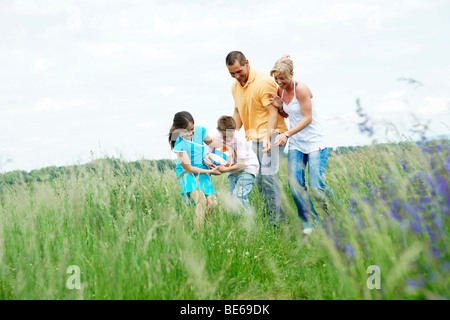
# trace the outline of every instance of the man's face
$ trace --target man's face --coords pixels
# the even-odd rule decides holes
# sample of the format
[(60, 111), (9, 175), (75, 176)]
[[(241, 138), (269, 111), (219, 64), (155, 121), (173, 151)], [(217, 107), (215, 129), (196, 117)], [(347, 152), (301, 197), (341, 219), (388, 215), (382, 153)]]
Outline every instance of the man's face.
[(227, 65), (230, 75), (238, 81), (242, 87), (245, 86), (246, 82), (248, 81), (249, 73), (250, 67), (249, 69), (249, 64), (248, 59), (243, 67), (240, 65), (239, 61), (236, 61), (235, 64), (231, 65), (232, 66)]

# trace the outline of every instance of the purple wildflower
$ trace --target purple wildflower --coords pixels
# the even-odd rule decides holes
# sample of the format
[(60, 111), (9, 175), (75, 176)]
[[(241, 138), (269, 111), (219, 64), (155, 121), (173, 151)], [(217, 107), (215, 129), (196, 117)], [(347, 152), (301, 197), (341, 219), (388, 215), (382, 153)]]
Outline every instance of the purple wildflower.
[(415, 280), (410, 278), (408, 279), (407, 280), (407, 286), (411, 289), (415, 289), (413, 290), (417, 289), (417, 284)]
[(426, 230), (429, 235), (432, 242), (436, 242), (437, 241), (437, 237), (433, 230), (432, 229), (428, 224), (426, 227)]
[(379, 195), (380, 193), (378, 186), (377, 188), (376, 186), (373, 190), (375, 195)]
[(373, 127), (368, 124), (370, 119), (371, 118), (367, 115), (369, 114), (364, 113), (359, 101), (359, 99), (358, 98), (356, 102), (357, 106), (356, 112), (361, 119), (362, 122), (358, 124), (359, 129), (361, 133), (366, 134), (370, 137), (372, 137), (374, 133)]
[(418, 213), (416, 209), (408, 203), (403, 203), (403, 208), (406, 214), (411, 217), (410, 224), (410, 228), (413, 232), (418, 234), (423, 232), (422, 231), (421, 220), (422, 220)]
[(423, 231), (422, 230), (420, 224), (419, 225), (418, 221), (414, 220), (410, 222), (410, 228), (414, 233), (419, 234)]
[(365, 227), (364, 221), (363, 220), (360, 216), (356, 216), (356, 219), (358, 224), (359, 230), (363, 230)]
[(355, 209), (357, 206), (357, 205), (356, 201), (352, 198), (351, 200), (350, 198), (350, 204), (349, 202), (350, 208), (349, 207), (349, 212), (353, 217), (356, 213)]
[(422, 278), (416, 280), (411, 278), (407, 279), (407, 286), (411, 289), (415, 290), (420, 288), (425, 287), (426, 283), (426, 281)]
[(432, 247), (432, 251), (433, 255), (437, 258), (440, 258), (441, 257), (441, 253), (437, 246), (433, 244)]
[(356, 256), (354, 251), (353, 246), (352, 246), (349, 244), (348, 243), (345, 247), (345, 251), (346, 255), (350, 258), (354, 258)]
[(402, 168), (402, 169), (405, 173), (407, 171), (406, 162), (403, 160), (398, 160), (397, 163), (401, 164)]
[(443, 166), (444, 168), (447, 172), (450, 172), (450, 157), (448, 157), (447, 156), (446, 161)]
[(435, 179), (436, 177), (437, 185), (437, 189), (438, 193), (445, 197), (448, 197), (449, 193), (450, 193), (448, 187), (446, 179), (445, 179), (440, 176), (442, 175), (436, 174)]
[(418, 141), (417, 144), (424, 154), (425, 153), (429, 153), (431, 150), (426, 144), (424, 141)]
[(446, 261), (440, 266), (440, 270), (445, 273), (450, 272), (450, 261)]
[(394, 199), (392, 202), (391, 213), (392, 217), (397, 220), (400, 221), (404, 220), (403, 219), (400, 213), (400, 204), (399, 204), (397, 199)]
[(417, 171), (415, 175), (416, 178), (419, 186), (419, 191), (421, 194), (425, 194), (427, 191), (427, 185), (429, 186), (433, 186), (433, 181), (432, 181), (430, 176), (424, 172), (420, 171)]
[(431, 216), (433, 219), (433, 224), (434, 228), (438, 231), (438, 234), (442, 234), (443, 230), (443, 225), (441, 217), (436, 211), (437, 210), (433, 210), (431, 214)]
[(362, 201), (367, 204), (368, 202), (369, 204), (369, 198), (366, 196), (361, 196)]
[(424, 197), (420, 199), (420, 205), (422, 209), (425, 209), (429, 207), (431, 202), (431, 198), (429, 197)]
[(416, 214), (416, 210), (408, 203), (407, 202), (403, 204), (403, 210), (404, 210), (406, 214), (411, 215), (412, 215)]

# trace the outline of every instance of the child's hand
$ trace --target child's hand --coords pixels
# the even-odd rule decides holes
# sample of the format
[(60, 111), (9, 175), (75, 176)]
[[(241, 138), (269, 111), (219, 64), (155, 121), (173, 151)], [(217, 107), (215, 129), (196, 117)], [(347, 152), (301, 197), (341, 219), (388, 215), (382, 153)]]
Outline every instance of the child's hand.
[(221, 173), (220, 168), (221, 167), (223, 166), (217, 166), (213, 168), (212, 168), (210, 172), (211, 174), (220, 175), (221, 175), (222, 171)]
[(213, 165), (211, 161), (210, 162), (209, 154), (207, 154), (204, 159), (204, 161), (203, 159), (205, 165), (209, 167), (211, 167)]

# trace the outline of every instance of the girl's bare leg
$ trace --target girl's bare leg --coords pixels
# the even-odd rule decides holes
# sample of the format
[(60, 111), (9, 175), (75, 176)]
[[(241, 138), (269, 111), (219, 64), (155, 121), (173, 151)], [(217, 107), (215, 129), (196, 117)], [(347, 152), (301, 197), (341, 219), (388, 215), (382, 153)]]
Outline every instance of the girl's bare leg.
[(197, 230), (199, 230), (203, 225), (203, 223), (205, 219), (205, 212), (207, 205), (207, 200), (202, 190), (195, 190), (190, 193), (191, 197), (194, 201), (196, 205), (196, 207), (194, 219), (194, 223)]

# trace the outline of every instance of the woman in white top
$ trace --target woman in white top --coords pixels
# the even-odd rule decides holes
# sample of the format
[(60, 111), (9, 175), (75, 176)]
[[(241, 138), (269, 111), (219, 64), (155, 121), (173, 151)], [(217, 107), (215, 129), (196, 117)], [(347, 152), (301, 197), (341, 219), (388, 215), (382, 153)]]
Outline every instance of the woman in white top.
[(268, 93), (273, 105), (277, 107), (281, 115), (289, 118), (290, 126), (288, 131), (277, 136), (274, 144), (284, 146), (289, 138), (288, 161), (288, 168), (289, 184), (299, 215), (303, 222), (303, 229), (304, 233), (310, 233), (315, 225), (322, 225), (309, 196), (306, 192), (305, 169), (308, 163), (308, 184), (316, 199), (323, 207), (327, 211), (324, 194), (328, 199), (335, 196), (324, 181), (324, 177), (328, 155), (322, 127), (319, 120), (312, 100), (313, 96), (309, 88), (304, 84), (293, 79), (293, 63), (289, 55), (285, 55), (276, 62), (270, 73), (278, 85), (278, 96)]

